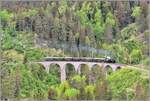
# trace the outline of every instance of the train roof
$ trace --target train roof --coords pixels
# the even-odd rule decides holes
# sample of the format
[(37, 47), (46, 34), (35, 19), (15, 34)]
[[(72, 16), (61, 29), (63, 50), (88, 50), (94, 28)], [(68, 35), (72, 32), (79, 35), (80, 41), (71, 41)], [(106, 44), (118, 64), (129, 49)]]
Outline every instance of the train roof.
[(99, 58), (85, 57), (46, 57), (45, 56), (44, 61), (80, 61), (93, 62), (115, 62), (113, 59), (109, 58), (105, 57), (107, 58)]

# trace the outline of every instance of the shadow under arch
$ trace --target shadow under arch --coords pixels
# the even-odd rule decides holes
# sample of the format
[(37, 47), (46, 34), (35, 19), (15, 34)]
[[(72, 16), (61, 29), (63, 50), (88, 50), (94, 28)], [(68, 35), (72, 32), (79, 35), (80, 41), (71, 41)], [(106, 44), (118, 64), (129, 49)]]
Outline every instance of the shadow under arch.
[(91, 77), (90, 75), (90, 81), (91, 83), (95, 83), (100, 80), (100, 78), (106, 77), (104, 76), (103, 67), (102, 66), (98, 64), (94, 64), (91, 68), (91, 72), (90, 70), (91, 74), (90, 72)]
[(115, 71), (117, 71), (121, 69), (121, 66), (118, 66)]
[(88, 75), (90, 71), (89, 67), (90, 68), (87, 64), (82, 64), (84, 63), (80, 64), (77, 71), (78, 71), (81, 76), (86, 75)]
[(67, 62), (65, 66), (66, 76), (66, 80), (70, 80), (71, 78), (77, 74), (77, 72), (76, 72), (74, 64), (68, 63)]
[(94, 64), (91, 68), (91, 72), (95, 74), (102, 72), (102, 66), (98, 65), (99, 64)]
[(104, 68), (106, 74), (109, 75), (113, 72), (113, 70), (111, 66), (110, 65), (106, 65)]
[(88, 64), (81, 63), (78, 68), (77, 70), (79, 74), (81, 77), (84, 76), (86, 77), (85, 83), (86, 82), (88, 85), (90, 81), (89, 82), (90, 78), (89, 80), (90, 68), (88, 65)]
[(61, 69), (59, 65), (60, 64), (54, 63), (53, 63), (49, 65), (49, 75), (50, 73), (53, 77), (54, 78), (55, 78), (57, 83), (60, 83), (61, 81), (60, 77), (61, 78), (60, 74), (61, 76)]

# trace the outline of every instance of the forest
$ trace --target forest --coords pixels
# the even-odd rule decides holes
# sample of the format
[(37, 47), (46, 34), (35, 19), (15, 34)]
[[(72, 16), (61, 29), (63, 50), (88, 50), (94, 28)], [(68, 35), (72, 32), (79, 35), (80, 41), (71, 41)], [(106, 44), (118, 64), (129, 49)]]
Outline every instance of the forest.
[[(79, 1), (73, 0), (57, 0), (47, 1), (43, 0), (37, 1), (2, 1), (0, 3), (0, 51), (1, 53), (0, 58), (0, 90), (1, 100), (11, 99), (20, 101), (29, 100), (83, 100), (137, 100), (147, 100), (149, 97), (150, 84), (149, 77), (150, 54), (149, 39), (150, 2), (146, 0), (136, 1), (116, 1), (106, 0), (102, 1), (96, 0), (83, 0)], [(86, 65), (82, 65), (81, 75), (75, 72), (72, 65), (68, 64), (66, 67), (67, 76), (67, 80), (63, 82), (60, 81), (60, 70), (57, 64), (51, 65), (48, 73), (44, 70), (42, 66), (33, 62), (43, 61), (43, 57), (87, 57), (98, 58), (111, 57), (117, 63), (130, 65), (114, 72), (110, 69), (107, 76), (103, 67), (96, 66), (93, 70), (89, 70)], [(91, 76), (92, 74), (93, 81), (91, 82)]]

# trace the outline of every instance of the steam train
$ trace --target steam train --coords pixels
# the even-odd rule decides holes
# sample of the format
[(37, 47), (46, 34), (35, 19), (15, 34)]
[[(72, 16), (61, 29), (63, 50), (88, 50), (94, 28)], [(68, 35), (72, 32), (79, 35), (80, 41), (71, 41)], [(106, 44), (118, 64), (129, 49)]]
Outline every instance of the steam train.
[(92, 62), (100, 62), (111, 63), (115, 63), (115, 59), (114, 61), (113, 59), (109, 57), (103, 58), (96, 58), (82, 57), (46, 57), (45, 56), (44, 61), (79, 61)]

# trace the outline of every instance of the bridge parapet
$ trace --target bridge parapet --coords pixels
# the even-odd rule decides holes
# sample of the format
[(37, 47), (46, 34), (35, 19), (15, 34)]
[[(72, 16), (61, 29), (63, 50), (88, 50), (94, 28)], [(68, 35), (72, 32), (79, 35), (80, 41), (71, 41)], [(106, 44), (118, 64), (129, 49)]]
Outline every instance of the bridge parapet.
[(117, 71), (115, 70), (120, 69), (124, 67), (126, 65), (122, 64), (112, 63), (98, 62), (96, 62), (92, 61), (94, 62), (79, 61), (45, 61), (41, 62), (35, 62), (39, 64), (40, 64), (44, 67), (47, 72), (49, 72), (50, 66), (52, 64), (57, 64), (59, 66), (61, 75), (61, 81), (62, 83), (65, 79), (66, 81), (66, 65), (68, 64), (72, 64), (73, 65), (76, 72), (81, 73), (81, 69), (80, 69), (83, 64), (88, 66), (89, 70), (90, 70), (95, 66), (93, 65), (98, 65), (98, 66), (103, 68), (106, 69), (109, 67), (114, 71)]

